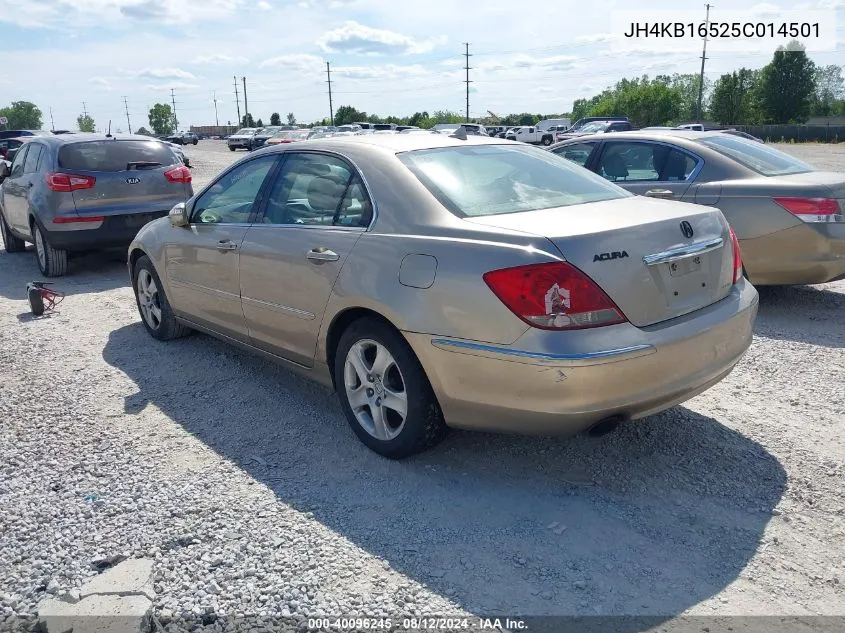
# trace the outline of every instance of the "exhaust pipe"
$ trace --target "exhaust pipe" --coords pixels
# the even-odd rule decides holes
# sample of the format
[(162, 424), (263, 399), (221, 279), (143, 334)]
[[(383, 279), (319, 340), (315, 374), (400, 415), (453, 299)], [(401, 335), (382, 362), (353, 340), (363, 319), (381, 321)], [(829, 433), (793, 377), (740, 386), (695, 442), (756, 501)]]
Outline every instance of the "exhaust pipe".
[(603, 419), (588, 428), (588, 435), (591, 437), (600, 437), (610, 433), (616, 429), (620, 425), (627, 420), (627, 416), (620, 414), (616, 414)]

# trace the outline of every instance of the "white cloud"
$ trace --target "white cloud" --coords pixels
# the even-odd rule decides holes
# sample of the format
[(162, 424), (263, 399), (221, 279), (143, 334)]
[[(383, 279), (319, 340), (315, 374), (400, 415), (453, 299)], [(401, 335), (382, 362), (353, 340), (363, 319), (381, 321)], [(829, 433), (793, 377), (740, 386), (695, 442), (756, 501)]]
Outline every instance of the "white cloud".
[[(332, 75), (352, 79), (378, 79), (382, 80), (391, 79), (399, 79), (432, 75), (432, 73), (427, 67), (418, 64), (410, 65), (400, 65), (386, 64), (388, 65), (366, 66), (338, 66), (332, 68)], [(443, 77), (441, 73), (438, 77)]]
[(110, 85), (110, 82), (104, 77), (97, 76), (89, 79), (89, 83), (97, 85), (106, 86)]
[(430, 51), (436, 46), (445, 42), (445, 38), (437, 38), (420, 41), (408, 36), (389, 30), (372, 28), (353, 21), (348, 21), (342, 26), (326, 33), (315, 42), (326, 52), (347, 53), (370, 55), (396, 55), (424, 53)]
[(614, 39), (616, 37), (610, 33), (597, 33), (596, 34), (592, 34), (577, 36), (574, 40), (578, 43), (603, 43), (608, 42)]
[(138, 77), (142, 77), (156, 79), (180, 79), (191, 80), (196, 79), (196, 76), (189, 72), (178, 68), (149, 68), (139, 71), (137, 74)]
[(264, 11), (268, 11), (272, 10), (272, 5), (268, 2), (266, 0), (262, 0), (257, 3), (258, 10), (259, 9)]
[(158, 84), (149, 84), (145, 86), (148, 89), (154, 91), (186, 90), (194, 90), (200, 87), (199, 85), (191, 83), (181, 82), (174, 82), (176, 83)]
[(752, 6), (749, 10), (749, 14), (760, 17), (776, 15), (782, 11), (782, 9), (776, 5), (767, 2), (763, 2)]
[(269, 58), (262, 61), (259, 65), (260, 68), (286, 68), (303, 72), (314, 71), (321, 69), (325, 66), (324, 60), (318, 56), (307, 54), (290, 54)]
[(241, 56), (232, 56), (224, 54), (212, 54), (210, 55), (203, 55), (195, 57), (190, 63), (194, 65), (241, 65), (249, 63), (249, 59)]

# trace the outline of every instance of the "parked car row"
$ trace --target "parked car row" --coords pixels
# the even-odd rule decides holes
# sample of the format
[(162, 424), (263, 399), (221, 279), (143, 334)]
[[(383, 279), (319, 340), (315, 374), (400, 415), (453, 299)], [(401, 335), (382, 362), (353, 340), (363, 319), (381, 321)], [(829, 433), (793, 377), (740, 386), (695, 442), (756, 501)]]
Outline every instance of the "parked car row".
[(20, 149), (0, 190), (0, 227), (7, 253), (22, 251), (26, 241), (34, 241), (40, 269), (48, 277), (65, 273), (67, 252), (129, 243), (128, 269), (141, 321), (151, 337), (167, 341), (200, 330), (280, 363), (335, 389), (350, 427), (364, 444), (385, 457), (401, 458), (434, 446), (450, 427), (540, 433), (608, 432), (620, 424), (670, 408), (708, 389), (729, 374), (750, 345), (759, 301), (753, 283), (814, 283), (845, 276), (845, 175), (821, 172), (773, 148), (721, 132), (666, 131), (584, 135), (542, 148), (472, 133), (465, 125), (437, 130), (362, 129), (358, 124), (320, 130), (279, 130), (306, 142), (277, 142), (236, 161), (195, 194), (189, 172), (167, 144), (148, 139), (85, 136), (33, 139)]

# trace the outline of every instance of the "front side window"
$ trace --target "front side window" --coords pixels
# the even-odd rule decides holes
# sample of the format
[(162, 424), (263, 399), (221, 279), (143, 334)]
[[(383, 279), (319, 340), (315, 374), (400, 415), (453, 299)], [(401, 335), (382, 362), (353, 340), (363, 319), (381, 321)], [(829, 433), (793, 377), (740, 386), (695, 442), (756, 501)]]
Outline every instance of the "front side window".
[(613, 182), (639, 182), (648, 181), (677, 182), (686, 180), (696, 167), (698, 161), (690, 155), (662, 144), (638, 142), (613, 142), (607, 144), (602, 154), (598, 169), (600, 175)]
[(760, 174), (767, 177), (810, 172), (815, 170), (812, 166), (785, 153), (764, 144), (732, 135), (721, 135), (707, 136), (696, 140), (700, 143)]
[(268, 224), (367, 227), (372, 219), (372, 206), (359, 175), (351, 166), (338, 157), (314, 153), (289, 153), (280, 175), (269, 192), (263, 222)]
[(523, 147), (507, 145), (478, 145), (412, 151), (399, 154), (399, 158), (444, 206), (460, 217), (493, 215), (560, 207), (628, 197), (632, 194), (550, 152), (529, 146)]
[(551, 151), (564, 158), (581, 166), (585, 166), (597, 143), (577, 143), (556, 148)]
[(276, 156), (270, 155), (251, 160), (238, 166), (225, 174), (195, 201), (191, 222), (203, 224), (218, 224), (247, 223), (267, 175), (277, 160)]
[(14, 178), (20, 176), (24, 173), (24, 167), (28, 146), (25, 145), (20, 148), (15, 155), (10, 173), (10, 177)]

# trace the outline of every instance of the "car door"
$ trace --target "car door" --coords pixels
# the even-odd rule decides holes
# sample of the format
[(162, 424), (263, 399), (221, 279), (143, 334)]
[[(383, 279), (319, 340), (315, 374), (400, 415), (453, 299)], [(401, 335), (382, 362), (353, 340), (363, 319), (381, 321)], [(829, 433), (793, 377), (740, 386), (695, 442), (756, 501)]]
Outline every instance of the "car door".
[(168, 283), (171, 287), (170, 300), (174, 311), (198, 324), (244, 342), (248, 342), (248, 332), (241, 304), (239, 280), (239, 259), (242, 242), (278, 162), (277, 155), (265, 155), (239, 164), (227, 171), (201, 193), (191, 205), (188, 226), (170, 229), (174, 232), (165, 247), (165, 264)]
[(662, 142), (630, 140), (631, 141), (613, 140), (604, 142), (599, 155), (593, 165), (593, 169), (600, 175), (635, 194), (660, 198), (693, 201), (694, 193), (690, 186), (703, 165), (703, 159), (684, 149)]
[(356, 169), (340, 156), (315, 152), (289, 152), (266, 199), (261, 217), (248, 231), (241, 247), (240, 263), (241, 275), (240, 290), (251, 341), (255, 346), (307, 367), (313, 366), (317, 340), (325, 309), (336, 279), (350, 252), (372, 220), (373, 208), (371, 200)]
[(3, 183), (2, 187), (3, 195), (3, 206), (7, 223), (16, 233), (29, 234), (28, 218), (29, 206), (29, 198), (33, 185), (33, 174), (26, 174), (27, 155), (34, 145), (27, 143), (15, 155), (9, 176)]

